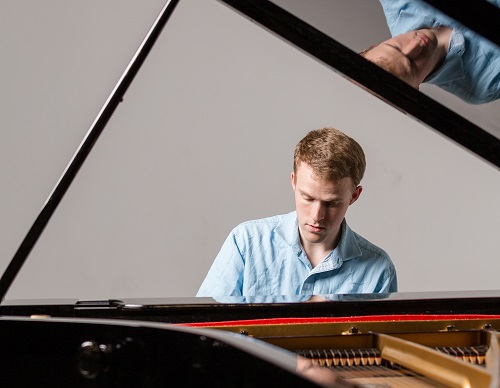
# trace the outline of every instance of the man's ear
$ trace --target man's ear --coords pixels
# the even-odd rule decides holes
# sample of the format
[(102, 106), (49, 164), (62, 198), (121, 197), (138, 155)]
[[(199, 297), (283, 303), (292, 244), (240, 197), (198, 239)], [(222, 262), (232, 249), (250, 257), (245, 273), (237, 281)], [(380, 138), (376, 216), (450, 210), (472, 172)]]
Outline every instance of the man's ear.
[(291, 177), (291, 181), (293, 190), (295, 191), (295, 189), (296, 185), (294, 172), (292, 170)]
[(359, 197), (363, 189), (362, 186), (357, 186), (353, 193), (352, 194), (349, 204), (350, 205), (354, 203)]

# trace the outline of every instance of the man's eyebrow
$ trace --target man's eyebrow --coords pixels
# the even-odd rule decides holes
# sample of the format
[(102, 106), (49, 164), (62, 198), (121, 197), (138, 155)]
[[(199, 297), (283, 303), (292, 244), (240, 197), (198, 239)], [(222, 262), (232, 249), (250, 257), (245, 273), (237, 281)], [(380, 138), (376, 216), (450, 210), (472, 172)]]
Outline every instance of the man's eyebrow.
[(401, 53), (402, 53), (401, 49), (396, 46), (393, 45), (388, 43), (381, 43), (388, 46), (396, 50)]

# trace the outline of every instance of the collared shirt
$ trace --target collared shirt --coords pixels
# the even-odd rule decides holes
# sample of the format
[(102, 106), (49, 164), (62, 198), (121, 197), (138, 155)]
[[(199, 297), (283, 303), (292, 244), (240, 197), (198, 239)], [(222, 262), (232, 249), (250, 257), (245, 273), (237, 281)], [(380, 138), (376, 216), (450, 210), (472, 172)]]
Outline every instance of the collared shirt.
[[(452, 32), (447, 55), (442, 65), (423, 82), (436, 85), (470, 103), (478, 104), (492, 101), (500, 98), (500, 48), (456, 21), (421, 1), (413, 0), (380, 0), (392, 37), (414, 30), (441, 26), (452, 27)], [(500, 7), (500, 0), (487, 0), (497, 6)]]
[(384, 293), (397, 291), (397, 281), (395, 268), (389, 256), (382, 250), (351, 230), (344, 219), (341, 228), (341, 238), (337, 247), (331, 252), (313, 269), (300, 242), (296, 211), (286, 214), (242, 223), (229, 234), (199, 290), (196, 296), (246, 296), (295, 295), (299, 294), (310, 295), (365, 293)]

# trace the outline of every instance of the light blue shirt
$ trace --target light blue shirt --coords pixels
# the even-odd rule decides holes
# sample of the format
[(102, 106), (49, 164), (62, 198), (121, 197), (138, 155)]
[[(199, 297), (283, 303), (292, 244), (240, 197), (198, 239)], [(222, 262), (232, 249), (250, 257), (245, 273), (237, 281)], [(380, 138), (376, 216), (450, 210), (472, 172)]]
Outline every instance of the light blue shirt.
[[(442, 26), (453, 28), (447, 55), (441, 67), (428, 77), (424, 82), (434, 84), (447, 91), (454, 94), (467, 102), (477, 104), (489, 102), (500, 98), (500, 48), (456, 21), (421, 1), (415, 0), (380, 0), (392, 36), (396, 36), (412, 30)], [(488, 0), (493, 4), (500, 8), (500, 0)]]
[(196, 296), (260, 296), (283, 295), (316, 295), (366, 293), (385, 293), (397, 291), (397, 281), (395, 268), (389, 256), (382, 250), (351, 230), (344, 219), (342, 226), (341, 238), (338, 246), (313, 269), (300, 243), (296, 211), (291, 213), (242, 223), (229, 234), (199, 290)]

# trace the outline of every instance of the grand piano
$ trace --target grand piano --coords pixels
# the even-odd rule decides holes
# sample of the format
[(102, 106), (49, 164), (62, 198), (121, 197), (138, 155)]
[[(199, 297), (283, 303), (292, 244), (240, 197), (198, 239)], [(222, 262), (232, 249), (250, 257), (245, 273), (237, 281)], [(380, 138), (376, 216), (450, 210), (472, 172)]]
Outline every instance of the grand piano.
[[(329, 295), (303, 299), (296, 296), (280, 296), (247, 298), (229, 297), (218, 300), (207, 298), (149, 298), (129, 297), (106, 299), (72, 298), (19, 300), (6, 297), (23, 266), (35, 251), (36, 245), (53, 217), (94, 146), (106, 132), (105, 128), (118, 107), (160, 35), (182, 1), (170, 1), (165, 5), (77, 150), (2, 276), (0, 287), (2, 381), (11, 386), (163, 386), (167, 384), (221, 386), (280, 384), (293, 384), (297, 386), (467, 386), (490, 387), (499, 385), (500, 362), (498, 329), (500, 325), (500, 291), (410, 292), (382, 295)], [(491, 169), (500, 167), (500, 141), (498, 137), (378, 68), (335, 40), (272, 2), (259, 0), (220, 0), (231, 12), (235, 11), (272, 33), (385, 102), (431, 128), (453, 143), (458, 144)], [(494, 22), (477, 24), (477, 15), (446, 8), (445, 4), (432, 1), (434, 5), (497, 44), (498, 40)], [(493, 21), (500, 17), (482, 2), (474, 2), (474, 7)]]

